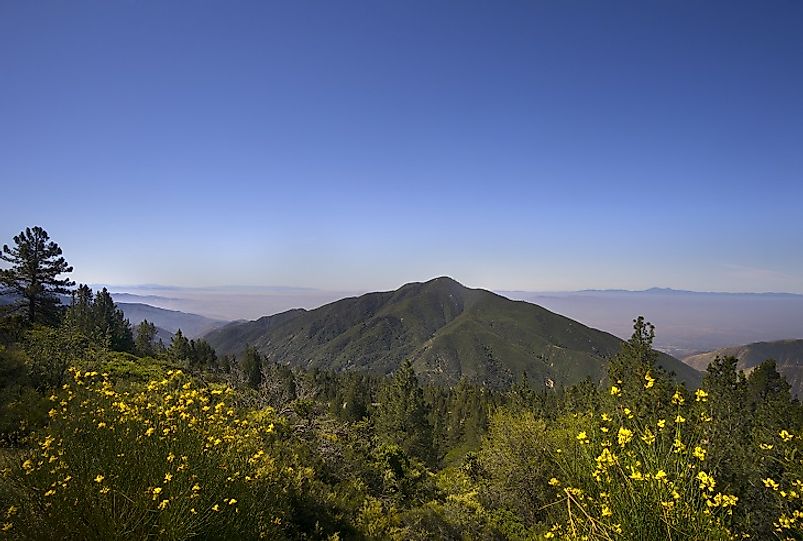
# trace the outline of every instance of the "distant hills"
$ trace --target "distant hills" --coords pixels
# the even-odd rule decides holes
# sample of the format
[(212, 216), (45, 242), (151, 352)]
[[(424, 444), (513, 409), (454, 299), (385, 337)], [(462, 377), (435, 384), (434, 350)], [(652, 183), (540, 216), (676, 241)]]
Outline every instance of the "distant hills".
[(799, 397), (803, 397), (803, 340), (783, 340), (770, 342), (759, 342), (746, 345), (724, 348), (709, 352), (686, 357), (682, 360), (690, 366), (698, 370), (704, 370), (718, 356), (733, 356), (740, 360), (736, 366), (743, 371), (748, 372), (765, 360), (772, 359), (776, 361), (778, 371), (785, 377), (792, 387), (793, 394)]
[(165, 344), (169, 344), (169, 339), (179, 328), (187, 338), (197, 338), (227, 323), (223, 321), (211, 319), (200, 315), (155, 307), (147, 304), (137, 303), (116, 302), (117, 306), (124, 312), (125, 316), (130, 322), (134, 326), (146, 319), (163, 331), (167, 331), (168, 335), (160, 332), (159, 336)]
[[(577, 383), (588, 376), (597, 381), (605, 375), (608, 360), (620, 349), (621, 340), (610, 334), (594, 329), (530, 303), (512, 300), (482, 289), (470, 289), (449, 278), (442, 277), (422, 283), (409, 283), (394, 291), (370, 293), (337, 301), (313, 310), (296, 309), (253, 321), (230, 323), (204, 336), (219, 353), (240, 353), (249, 344), (255, 346), (272, 361), (306, 367), (339, 370), (363, 369), (382, 374), (391, 373), (406, 359), (410, 359), (423, 380), (453, 385), (463, 377), (494, 387), (507, 386), (525, 373), (535, 382), (551, 381), (558, 385)], [(700, 374), (671, 356), (661, 355), (660, 363), (681, 379), (696, 385)]]

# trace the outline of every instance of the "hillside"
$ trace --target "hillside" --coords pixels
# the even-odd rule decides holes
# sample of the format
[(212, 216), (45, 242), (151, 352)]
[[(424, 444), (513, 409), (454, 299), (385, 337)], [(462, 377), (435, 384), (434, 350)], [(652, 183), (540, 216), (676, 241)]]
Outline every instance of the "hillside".
[(208, 332), (225, 324), (225, 322), (212, 319), (200, 315), (155, 307), (147, 304), (118, 302), (117, 305), (123, 312), (133, 327), (146, 319), (169, 334), (160, 333), (160, 337), (169, 345), (169, 337), (180, 328), (187, 338), (194, 338), (199, 337)]
[[(575, 383), (588, 376), (597, 381), (605, 375), (607, 360), (619, 350), (621, 340), (608, 333), (596, 330), (527, 302), (513, 301), (489, 291), (467, 288), (449, 278), (439, 278), (423, 283), (409, 283), (395, 291), (371, 293), (338, 301), (310, 311), (298, 309), (248, 322), (234, 322), (204, 336), (220, 354), (239, 353), (249, 344), (255, 346), (273, 362), (337, 370), (364, 369), (383, 374), (393, 372), (405, 358), (412, 360), (419, 376), (428, 381), (453, 384), (463, 377), (495, 387), (507, 386), (525, 372), (531, 380), (539, 382), (549, 379), (559, 385)], [(700, 375), (673, 357), (662, 355), (661, 364), (678, 374), (680, 378), (695, 385)]]
[(690, 366), (702, 372), (718, 356), (733, 356), (740, 360), (736, 367), (747, 372), (765, 360), (772, 359), (776, 361), (778, 371), (785, 377), (792, 387), (792, 394), (803, 398), (803, 339), (766, 342), (759, 342), (746, 345), (730, 347), (686, 357), (682, 360)]

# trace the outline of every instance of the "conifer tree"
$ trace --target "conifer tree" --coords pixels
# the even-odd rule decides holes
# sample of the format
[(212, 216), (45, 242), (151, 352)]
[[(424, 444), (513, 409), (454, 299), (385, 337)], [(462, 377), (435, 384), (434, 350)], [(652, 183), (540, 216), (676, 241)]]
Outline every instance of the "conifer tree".
[(129, 321), (125, 318), (124, 314), (116, 305), (107, 289), (103, 288), (95, 297), (93, 307), (94, 319), (96, 327), (96, 334), (103, 339), (111, 350), (130, 352), (134, 352), (134, 342), (133, 335)]
[(0, 269), (0, 293), (17, 295), (22, 298), (23, 304), (19, 306), (26, 310), (28, 322), (55, 323), (59, 316), (59, 294), (66, 294), (75, 283), (67, 278), (58, 278), (62, 274), (74, 271), (62, 256), (62, 250), (55, 242), (51, 241), (47, 232), (39, 226), (26, 229), (13, 238), (15, 246), (11, 248), (4, 244), (0, 258), (11, 264), (11, 269)]
[(433, 458), (432, 445), (432, 429), (428, 420), (428, 409), (410, 360), (403, 363), (391, 380), (382, 387), (378, 398), (379, 404), (379, 414), (376, 421), (376, 429), (379, 434), (399, 445), (405, 452), (426, 462), (431, 462)]
[(135, 352), (134, 338), (129, 321), (125, 318), (124, 313), (117, 307), (107, 289), (103, 289), (95, 295), (88, 286), (82, 284), (73, 292), (71, 305), (67, 309), (65, 316), (65, 325), (97, 344), (114, 351)]
[(255, 389), (259, 387), (262, 382), (263, 377), (262, 372), (262, 358), (258, 350), (253, 346), (248, 346), (245, 351), (241, 365), (241, 369), (249, 386)]
[(189, 341), (182, 333), (181, 329), (178, 329), (171, 340), (171, 344), (168, 349), (168, 356), (173, 360), (177, 362), (187, 362), (191, 359), (192, 353)]
[(209, 343), (202, 339), (198, 339), (197, 341), (191, 341), (192, 355), (191, 362), (191, 366), (198, 368), (215, 370), (217, 367), (217, 356), (215, 351)]
[(145, 319), (136, 326), (135, 335), (135, 348), (138, 355), (143, 356), (153, 356), (156, 352), (157, 344), (156, 346), (157, 327), (152, 323)]

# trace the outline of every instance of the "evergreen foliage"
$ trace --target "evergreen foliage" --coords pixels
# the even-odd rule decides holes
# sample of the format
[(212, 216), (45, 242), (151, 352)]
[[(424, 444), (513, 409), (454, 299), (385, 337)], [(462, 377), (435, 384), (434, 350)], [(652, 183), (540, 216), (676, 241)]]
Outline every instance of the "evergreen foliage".
[(59, 307), (60, 301), (58, 295), (68, 293), (75, 283), (67, 278), (60, 278), (61, 274), (70, 273), (73, 269), (62, 256), (62, 250), (55, 242), (51, 241), (47, 232), (39, 226), (27, 228), (14, 237), (14, 246), (3, 245), (0, 259), (11, 264), (11, 269), (0, 269), (0, 294), (12, 294), (20, 297), (24, 301), (20, 306), (25, 312), (29, 322), (53, 323), (58, 320), (60, 313)]
[(375, 421), (378, 434), (389, 441), (400, 446), (404, 452), (425, 462), (430, 462), (434, 457), (432, 445), (432, 428), (429, 423), (423, 391), (419, 384), (412, 365), (409, 361), (405, 361), (391, 379), (383, 385), (379, 392), (377, 409), (378, 413)]
[(257, 349), (250, 345), (245, 351), (241, 363), (241, 370), (249, 387), (253, 389), (257, 389), (263, 381), (263, 375), (262, 366), (263, 362), (262, 357)]
[(154, 356), (159, 350), (159, 345), (156, 341), (158, 331), (156, 325), (145, 319), (136, 326), (134, 333), (134, 345), (136, 353), (140, 356)]
[(134, 352), (135, 346), (133, 334), (130, 323), (114, 302), (108, 290), (104, 288), (95, 295), (89, 287), (81, 284), (73, 294), (72, 302), (66, 312), (65, 325), (82, 334), (96, 344), (113, 351)]

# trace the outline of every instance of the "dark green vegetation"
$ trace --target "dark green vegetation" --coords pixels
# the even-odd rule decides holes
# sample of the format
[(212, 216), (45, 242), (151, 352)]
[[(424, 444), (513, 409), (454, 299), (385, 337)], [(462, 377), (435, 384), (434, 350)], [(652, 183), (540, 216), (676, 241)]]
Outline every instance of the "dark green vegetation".
[[(206, 340), (189, 340), (179, 331), (168, 346), (157, 342), (155, 325), (142, 321), (134, 331), (107, 293), (81, 287), (53, 324), (31, 323), (24, 313), (0, 317), (0, 535), (14, 539), (501, 539), (635, 540), (803, 539), (803, 409), (772, 362), (763, 363), (746, 375), (738, 370), (736, 358), (717, 358), (707, 367), (699, 390), (687, 389), (656, 363), (662, 357), (653, 350), (654, 329), (638, 317), (631, 340), (613, 342), (609, 361), (597, 356), (599, 381), (586, 378), (573, 385), (544, 386), (541, 372), (531, 379), (525, 371), (496, 388), (464, 371), (454, 385), (439, 384), (408, 359), (379, 371), (288, 367), (249, 345), (241, 354), (218, 354)], [(389, 302), (399, 292), (349, 299), (351, 304), (381, 299), (373, 313), (404, 305), (406, 337), (431, 327), (435, 336), (463, 334), (443, 331), (469, 313), (466, 323), (500, 336), (501, 314), (488, 321), (481, 315), (511, 301), (443, 279), (406, 287), (404, 298)], [(561, 347), (582, 352), (582, 338), (610, 337), (523, 303), (511, 303), (531, 316), (548, 338), (562, 337)], [(352, 310), (338, 310), (327, 307), (333, 326)], [(413, 300), (422, 295), (432, 301), (418, 308)], [(282, 325), (280, 316), (259, 321)], [(305, 318), (304, 311), (284, 318)], [(388, 348), (377, 359), (390, 359)], [(320, 328), (310, 338), (327, 334)]]
[[(494, 388), (507, 388), (524, 374), (538, 386), (549, 380), (558, 386), (575, 384), (587, 378), (599, 383), (607, 371), (607, 362), (621, 347), (622, 341), (610, 334), (596, 330), (532, 304), (508, 299), (485, 290), (467, 288), (449, 278), (439, 278), (423, 283), (410, 283), (395, 291), (371, 293), (355, 298), (344, 299), (310, 311), (294, 310), (250, 322), (231, 323), (204, 336), (219, 353), (240, 354), (247, 345), (254, 346), (272, 362), (294, 366), (332, 370), (364, 369), (377, 374), (388, 374), (399, 368), (404, 360), (410, 360), (422, 381), (452, 385), (463, 379)], [(672, 357), (661, 354), (658, 363), (692, 386), (699, 383), (700, 374)]]
[(793, 396), (803, 397), (803, 340), (783, 340), (768, 342), (759, 342), (741, 346), (730, 347), (686, 357), (682, 360), (692, 367), (699, 370), (704, 369), (717, 357), (735, 357), (738, 361), (738, 369), (748, 372), (758, 366), (766, 359), (773, 359), (777, 369), (791, 385)]
[(32, 228), (27, 228), (14, 238), (14, 246), (3, 245), (0, 259), (11, 264), (9, 269), (0, 270), (0, 295), (12, 294), (20, 298), (21, 302), (16, 305), (11, 304), (11, 309), (22, 309), (30, 323), (39, 322), (54, 322), (57, 317), (59, 299), (57, 295), (67, 293), (75, 283), (66, 278), (59, 278), (60, 274), (72, 272), (73, 268), (63, 259), (61, 247), (50, 240), (48, 233), (41, 227), (36, 226)]

